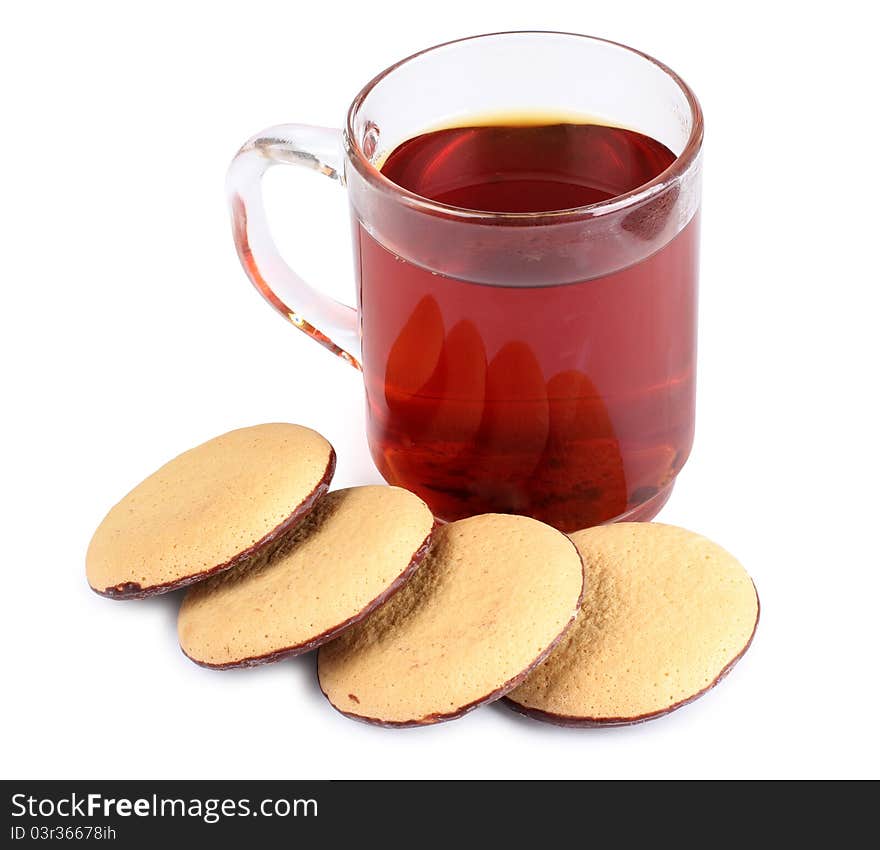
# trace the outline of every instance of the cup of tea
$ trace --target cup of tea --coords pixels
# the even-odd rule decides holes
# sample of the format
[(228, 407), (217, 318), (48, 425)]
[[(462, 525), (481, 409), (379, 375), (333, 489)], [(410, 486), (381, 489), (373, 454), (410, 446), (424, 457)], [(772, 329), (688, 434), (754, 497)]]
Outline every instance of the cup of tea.
[[(236, 249), (251, 282), (284, 317), (364, 375), (369, 446), (377, 467), (387, 481), (418, 493), (444, 521), (486, 512), (527, 514), (567, 531), (612, 521), (651, 519), (664, 504), (691, 449), (694, 430), (696, 329), (702, 117), (698, 102), (686, 83), (664, 64), (630, 47), (583, 35), (549, 32), (510, 32), (471, 37), (433, 47), (395, 63), (372, 80), (354, 97), (342, 131), (290, 123), (266, 129), (246, 142), (229, 167), (228, 188)], [(282, 260), (270, 237), (261, 197), (260, 176), (276, 163), (318, 170), (346, 188), (351, 207), (357, 307), (341, 304), (309, 285)]]

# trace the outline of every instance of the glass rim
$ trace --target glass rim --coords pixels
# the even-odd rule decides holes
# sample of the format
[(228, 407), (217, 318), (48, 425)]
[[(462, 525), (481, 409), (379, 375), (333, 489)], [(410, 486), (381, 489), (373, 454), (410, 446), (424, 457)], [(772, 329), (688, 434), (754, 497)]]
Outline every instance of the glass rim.
[[(513, 30), (487, 33), (455, 39), (431, 46), (410, 55), (387, 67), (368, 82), (355, 97), (348, 110), (343, 135), (348, 158), (368, 184), (415, 209), (437, 216), (483, 222), (520, 224), (528, 222), (535, 223), (545, 219), (552, 222), (601, 217), (641, 203), (660, 193), (687, 172), (699, 155), (703, 137), (703, 117), (701, 108), (694, 93), (681, 77), (665, 64), (644, 52), (615, 41), (581, 33), (547, 30)], [(459, 43), (510, 35), (557, 36), (572, 37), (605, 44), (625, 50), (653, 64), (675, 83), (684, 95), (689, 106), (693, 123), (684, 148), (668, 167), (653, 179), (627, 192), (593, 204), (559, 210), (532, 212), (493, 212), (476, 210), (437, 202), (406, 189), (388, 178), (373, 164), (363, 150), (354, 131), (355, 120), (361, 107), (368, 96), (383, 80), (405, 65), (430, 52)]]

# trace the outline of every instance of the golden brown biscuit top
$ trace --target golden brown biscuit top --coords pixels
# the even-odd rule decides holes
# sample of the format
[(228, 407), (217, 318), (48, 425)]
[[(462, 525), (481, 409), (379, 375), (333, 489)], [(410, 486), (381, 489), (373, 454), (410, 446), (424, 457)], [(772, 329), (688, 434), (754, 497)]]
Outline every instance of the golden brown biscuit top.
[(238, 429), (206, 442), (174, 458), (134, 488), (106, 516), (92, 538), (87, 555), (87, 576), (92, 587), (99, 592), (128, 584), (145, 589), (178, 584), (184, 580), (222, 568), (288, 522), (299, 507), (329, 483), (335, 460), (331, 444), (316, 431), (297, 425), (278, 423)]
[(407, 490), (386, 486), (364, 486), (335, 491), (324, 496), (305, 520), (274, 550), (234, 570), (223, 573), (191, 588), (181, 607), (178, 628), (182, 650), (194, 660), (208, 666), (228, 666), (257, 663), (312, 648), (372, 609), (401, 584), (422, 558), (435, 520), (423, 501)]
[(758, 598), (750, 577), (733, 556), (707, 538), (684, 529), (658, 523), (622, 523), (589, 529), (570, 535), (582, 554), (586, 573), (586, 593), (576, 623), (553, 652), (508, 698), (521, 706), (563, 717), (605, 720), (640, 719), (665, 712), (708, 689), (749, 644), (758, 618)]
[(456, 715), (503, 692), (547, 651), (573, 618), (583, 587), (582, 564), (575, 548), (563, 534), (535, 520), (520, 516), (488, 514), (451, 523), (436, 530), (434, 547), (412, 579), (389, 602), (319, 652), (319, 677), (323, 689), (335, 706), (346, 713), (383, 723), (398, 724), (429, 722)]

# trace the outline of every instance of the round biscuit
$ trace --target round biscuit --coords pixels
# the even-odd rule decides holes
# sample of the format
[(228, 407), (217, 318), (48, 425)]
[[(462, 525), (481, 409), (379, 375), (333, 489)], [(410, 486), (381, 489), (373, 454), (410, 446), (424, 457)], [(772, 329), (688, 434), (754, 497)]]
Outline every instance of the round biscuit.
[(431, 551), (408, 584), (385, 605), (320, 650), (317, 663), (320, 686), (332, 705), (348, 717), (387, 726), (425, 725), (457, 717), (506, 693), (543, 659), (573, 620), (583, 591), (583, 567), (575, 546), (560, 532), (536, 520), (524, 516), (484, 514), (438, 527)]
[(305, 519), (278, 546), (233, 571), (227, 572), (191, 588), (183, 601), (178, 618), (178, 634), (183, 653), (200, 665), (219, 669), (252, 666), (303, 653), (325, 643), (362, 618), (393, 594), (408, 578), (424, 557), (430, 542), (434, 518), (422, 500), (405, 489), (386, 486), (362, 486), (331, 492), (324, 496)]
[(537, 719), (566, 726), (605, 726), (634, 724), (660, 717), (696, 699), (720, 681), (745, 652), (751, 642), (759, 617), (759, 600), (752, 580), (735, 558), (709, 539), (681, 528), (657, 523), (621, 523), (579, 531), (571, 535), (584, 560), (587, 590), (576, 623), (550, 656), (506, 699), (510, 708)]
[(275, 423), (239, 429), (214, 438), (174, 458), (134, 488), (110, 510), (92, 537), (85, 560), (88, 583), (98, 593), (114, 599), (142, 598), (180, 588), (245, 561), (296, 524), (327, 489), (335, 468), (335, 453), (329, 442), (317, 432), (299, 425)]

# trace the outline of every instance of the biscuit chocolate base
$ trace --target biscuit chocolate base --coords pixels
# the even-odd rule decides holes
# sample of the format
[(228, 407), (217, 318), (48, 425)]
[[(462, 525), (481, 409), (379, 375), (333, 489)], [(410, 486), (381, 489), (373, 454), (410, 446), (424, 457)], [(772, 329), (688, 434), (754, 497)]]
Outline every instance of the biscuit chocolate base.
[(90, 585), (91, 589), (100, 596), (117, 600), (143, 599), (183, 588), (240, 565), (277, 540), (290, 530), (309, 513), (317, 502), (327, 491), (334, 474), (336, 465), (336, 451), (331, 447), (330, 454), (326, 468), (320, 481), (310, 494), (298, 505), (290, 515), (261, 539), (226, 562), (172, 581), (144, 587), (136, 582), (126, 582), (100, 589)]
[(715, 687), (728, 675), (752, 644), (760, 619), (761, 609), (760, 600), (755, 587), (756, 599), (758, 608), (754, 627), (748, 640), (740, 652), (727, 664), (710, 684), (693, 695), (666, 708), (633, 717), (581, 717), (557, 714), (539, 709), (527, 707), (506, 697), (503, 701), (506, 707), (519, 714), (532, 719), (562, 727), (575, 728), (594, 728), (628, 726), (636, 725), (661, 718), (697, 700)]
[(332, 640), (348, 628), (361, 620), (393, 596), (406, 582), (422, 561), (430, 549), (434, 531), (439, 523), (435, 520), (430, 531), (412, 557), (407, 566), (384, 591), (353, 616), (303, 643), (287, 647), (257, 656), (252, 656), (238, 661), (216, 664), (201, 661), (181, 650), (186, 657), (201, 667), (214, 670), (224, 670), (254, 667), (307, 653)]

